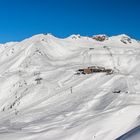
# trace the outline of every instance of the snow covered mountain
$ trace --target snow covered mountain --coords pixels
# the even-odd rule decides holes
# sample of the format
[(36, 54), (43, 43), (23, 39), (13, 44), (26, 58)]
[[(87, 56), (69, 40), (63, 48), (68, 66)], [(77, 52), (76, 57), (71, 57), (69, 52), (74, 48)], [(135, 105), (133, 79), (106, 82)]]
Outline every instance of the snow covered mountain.
[(132, 134), (133, 135), (133, 139), (138, 140), (138, 133), (136, 137), (131, 133), (135, 128), (139, 128), (140, 120), (140, 42), (133, 39), (126, 35), (121, 35), (110, 37), (105, 36), (107, 35), (99, 35), (91, 37), (85, 37), (78, 35), (72, 35), (64, 39), (57, 38), (50, 34), (39, 34), (19, 42), (12, 42), (4, 44), (0, 44), (0, 140), (113, 140), (117, 139), (120, 140), (131, 139)]

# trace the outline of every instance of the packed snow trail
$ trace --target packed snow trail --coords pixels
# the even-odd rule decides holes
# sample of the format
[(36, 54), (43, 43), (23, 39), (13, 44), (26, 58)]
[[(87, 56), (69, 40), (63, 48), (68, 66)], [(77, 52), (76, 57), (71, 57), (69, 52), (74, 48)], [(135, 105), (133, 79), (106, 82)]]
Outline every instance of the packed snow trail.
[[(104, 41), (99, 41), (98, 37), (83, 37), (76, 34), (64, 39), (57, 38), (49, 34), (39, 34), (19, 42), (13, 42), (0, 45), (0, 140), (78, 140), (114, 140), (120, 138), (125, 140), (126, 136), (130, 139), (128, 135), (132, 131), (139, 126), (140, 120), (140, 67), (140, 42), (132, 39), (126, 35), (121, 35), (110, 37), (106, 37)], [(88, 67), (103, 69), (104, 71), (89, 73)], [(84, 69), (83, 73), (78, 73), (78, 70)], [(111, 69), (112, 73), (104, 72)]]

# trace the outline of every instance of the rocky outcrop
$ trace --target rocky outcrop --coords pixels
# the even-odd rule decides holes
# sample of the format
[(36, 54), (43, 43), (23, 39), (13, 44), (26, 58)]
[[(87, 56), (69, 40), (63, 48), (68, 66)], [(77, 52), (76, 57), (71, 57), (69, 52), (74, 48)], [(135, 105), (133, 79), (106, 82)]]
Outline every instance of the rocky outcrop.
[(108, 36), (104, 35), (98, 35), (94, 36), (91, 38), (97, 41), (102, 41), (100, 42), (107, 40), (108, 40)]
[(128, 36), (123, 36), (120, 41), (125, 44), (127, 44), (132, 43), (131, 38), (127, 37)]

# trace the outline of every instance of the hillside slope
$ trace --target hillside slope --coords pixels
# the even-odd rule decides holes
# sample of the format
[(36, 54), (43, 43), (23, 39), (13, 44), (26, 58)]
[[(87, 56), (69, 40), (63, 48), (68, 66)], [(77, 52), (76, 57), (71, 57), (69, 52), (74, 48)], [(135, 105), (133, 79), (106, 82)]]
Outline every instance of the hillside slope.
[(139, 126), (140, 120), (140, 45), (139, 41), (132, 39), (126, 35), (121, 35), (110, 37), (104, 35), (100, 35), (92, 37), (83, 37), (79, 35), (73, 35), (64, 39), (57, 38), (50, 34), (39, 34), (19, 42), (12, 42), (0, 45), (0, 139), (3, 140), (114, 140), (118, 138), (122, 135)]

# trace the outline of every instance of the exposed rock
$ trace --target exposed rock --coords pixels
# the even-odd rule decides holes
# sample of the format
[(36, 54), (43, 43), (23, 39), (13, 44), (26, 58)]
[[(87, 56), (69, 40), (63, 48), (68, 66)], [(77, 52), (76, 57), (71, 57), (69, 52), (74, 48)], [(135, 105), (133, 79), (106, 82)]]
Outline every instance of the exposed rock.
[(107, 40), (108, 40), (108, 36), (104, 35), (95, 35), (97, 36), (93, 36), (92, 38), (97, 41), (102, 41), (100, 42)]
[(132, 43), (131, 38), (127, 37), (128, 36), (123, 36), (120, 41), (125, 44), (127, 44)]

